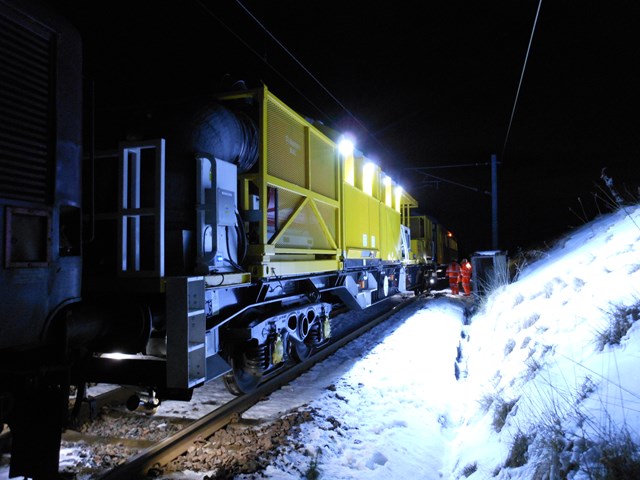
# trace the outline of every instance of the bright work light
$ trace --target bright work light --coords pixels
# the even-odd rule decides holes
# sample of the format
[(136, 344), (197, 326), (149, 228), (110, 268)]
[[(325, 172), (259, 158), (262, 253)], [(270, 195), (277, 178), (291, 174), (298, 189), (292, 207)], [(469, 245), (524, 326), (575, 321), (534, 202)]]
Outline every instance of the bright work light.
[(346, 157), (352, 155), (354, 150), (354, 142), (349, 139), (345, 137), (343, 137), (340, 141), (338, 145), (338, 148), (341, 155)]

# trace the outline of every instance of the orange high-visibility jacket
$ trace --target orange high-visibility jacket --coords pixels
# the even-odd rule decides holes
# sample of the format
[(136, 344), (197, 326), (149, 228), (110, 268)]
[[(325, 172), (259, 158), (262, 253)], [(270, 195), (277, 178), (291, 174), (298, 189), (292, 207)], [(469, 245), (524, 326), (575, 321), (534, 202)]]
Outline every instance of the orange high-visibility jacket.
[(456, 282), (459, 280), (460, 274), (460, 266), (457, 262), (453, 261), (447, 268), (446, 272), (448, 279), (449, 277), (450, 282), (455, 280)]
[(470, 279), (472, 272), (472, 267), (471, 263), (467, 261), (468, 262), (464, 262), (461, 266), (461, 275), (462, 279)]

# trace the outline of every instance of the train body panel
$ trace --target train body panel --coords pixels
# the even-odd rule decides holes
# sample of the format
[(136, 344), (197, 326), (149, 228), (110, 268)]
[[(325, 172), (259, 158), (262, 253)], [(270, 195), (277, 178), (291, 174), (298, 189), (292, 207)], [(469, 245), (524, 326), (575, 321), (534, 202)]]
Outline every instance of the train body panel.
[(380, 206), (378, 201), (352, 185), (346, 184), (344, 188), (344, 205), (349, 205), (345, 210), (343, 218), (345, 237), (345, 262), (347, 266), (354, 264), (361, 265), (363, 260), (368, 261), (379, 261), (381, 257), (380, 253), (379, 217)]
[(439, 265), (445, 265), (456, 259), (458, 254), (457, 241), (450, 231), (433, 217), (426, 215), (412, 215), (410, 219), (411, 235), (411, 248), (413, 257), (418, 261), (424, 263), (433, 263)]
[[(64, 20), (43, 9), (1, 1), (0, 6), (2, 31), (2, 50), (11, 54), (3, 57), (3, 74), (0, 78), (2, 129), (0, 137), (0, 219), (4, 228), (0, 240), (0, 249), (4, 256), (0, 276), (0, 300), (3, 304), (3, 320), (0, 324), (0, 348), (28, 348), (39, 345), (47, 335), (47, 330), (54, 314), (64, 305), (80, 298), (81, 249), (80, 178), (82, 105), (81, 98), (81, 50), (77, 33)], [(38, 21), (44, 16), (47, 22)]]
[(251, 115), (260, 127), (260, 143), (257, 163), (250, 171), (239, 172), (241, 197), (239, 206), (247, 221), (247, 235), (249, 239), (246, 258), (247, 269), (256, 278), (338, 270), (341, 245), (340, 215), (339, 158), (337, 146), (302, 117), (293, 111), (265, 88), (223, 96), (220, 102)]
[(81, 241), (82, 75), (82, 52), (79, 36), (67, 21), (41, 5), (0, 0), (0, 48), (2, 52), (0, 82), (0, 221), (3, 227), (0, 236), (0, 247), (3, 257), (0, 267), (0, 300), (3, 305), (0, 324), (0, 423), (9, 423), (12, 434), (12, 452), (10, 476), (23, 475), (51, 479), (57, 470), (62, 421), (56, 413), (66, 407), (68, 395), (67, 339), (91, 338), (84, 335), (89, 320), (79, 328), (65, 315), (80, 301), (82, 261)]
[(403, 258), (401, 219), (399, 213), (387, 205), (381, 204), (380, 209), (380, 228), (381, 232), (380, 241), (380, 246), (381, 258), (387, 262), (401, 262)]

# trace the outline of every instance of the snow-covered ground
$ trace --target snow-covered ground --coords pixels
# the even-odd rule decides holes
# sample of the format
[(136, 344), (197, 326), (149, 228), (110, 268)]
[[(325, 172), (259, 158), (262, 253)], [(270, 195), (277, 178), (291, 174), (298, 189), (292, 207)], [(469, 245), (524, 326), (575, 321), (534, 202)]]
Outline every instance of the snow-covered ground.
[[(461, 296), (454, 301), (445, 297), (433, 300), (422, 299), (385, 325), (378, 328), (334, 355), (328, 361), (272, 397), (270, 403), (282, 396), (281, 405), (289, 405), (299, 390), (298, 383), (312, 382), (316, 387), (323, 387), (312, 400), (303, 400), (317, 414), (319, 421), (301, 425), (302, 435), (294, 440), (306, 447), (284, 452), (264, 473), (268, 478), (291, 479), (304, 478), (311, 469), (311, 462), (316, 462), (321, 479), (379, 479), (438, 478), (450, 439), (450, 432), (447, 427), (451, 407), (459, 401), (460, 385), (455, 378), (455, 361), (461, 338), (462, 321), (465, 303)], [(264, 406), (258, 405), (246, 413), (265, 417)], [(262, 478), (257, 475), (236, 478)]]
[[(496, 288), (488, 297), (476, 300), (474, 315), (464, 320), (471, 307), (470, 299), (443, 292), (436, 298), (421, 298), (243, 414), (245, 418), (272, 420), (293, 409), (313, 411), (317, 421), (300, 424), (300, 431), (263, 472), (235, 477), (243, 480), (263, 478), (283, 480), (306, 478), (336, 479), (499, 479), (564, 478), (576, 480), (605, 477), (602, 462), (628, 469), (611, 478), (638, 478), (634, 466), (640, 459), (640, 372), (640, 206), (629, 206), (576, 229), (520, 271), (516, 282)], [(187, 406), (196, 414), (225, 400), (227, 394), (217, 387), (207, 387), (196, 394), (196, 402)], [(161, 478), (202, 479), (207, 472), (182, 472)], [(166, 401), (161, 407), (177, 412), (187, 404)], [(460, 374), (455, 374), (456, 361)]]
[[(640, 210), (635, 206), (601, 218), (571, 233), (552, 250), (520, 273), (518, 281), (499, 289), (484, 301), (468, 327), (463, 325), (462, 305), (448, 298), (427, 301), (421, 308), (404, 319), (386, 339), (355, 362), (345, 357), (345, 366), (331, 382), (336, 388), (319, 394), (310, 404), (327, 418), (333, 417), (341, 423), (339, 430), (324, 429), (322, 424), (301, 426), (309, 457), (298, 451), (287, 452), (266, 473), (269, 478), (299, 478), (299, 472), (307, 472), (313, 459), (322, 478), (491, 478), (534, 478), (534, 471), (572, 478), (592, 478), (598, 466), (589, 462), (604, 455), (600, 447), (627, 434), (638, 442), (640, 390), (640, 336), (635, 322), (640, 314)], [(615, 318), (633, 323), (618, 345), (599, 345), (599, 339)], [(462, 348), (462, 378), (457, 382), (452, 371), (461, 329), (465, 332)], [(296, 383), (288, 390), (297, 391)]]

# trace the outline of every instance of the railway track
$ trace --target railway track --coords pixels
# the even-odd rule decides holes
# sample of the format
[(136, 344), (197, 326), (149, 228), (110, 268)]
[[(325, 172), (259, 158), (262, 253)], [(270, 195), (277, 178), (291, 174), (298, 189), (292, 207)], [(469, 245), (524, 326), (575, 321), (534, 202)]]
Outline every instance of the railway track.
[[(63, 436), (64, 444), (71, 445), (81, 441), (89, 445), (93, 442), (116, 445), (119, 450), (129, 457), (125, 463), (113, 464), (118, 462), (110, 458), (86, 478), (86, 472), (82, 478), (105, 480), (136, 479), (148, 479), (161, 474), (163, 467), (183, 455), (200, 442), (210, 437), (229, 425), (238, 423), (242, 413), (276, 390), (285, 385), (353, 340), (410, 304), (418, 297), (399, 297), (381, 306), (360, 325), (303, 362), (296, 364), (279, 375), (264, 382), (252, 393), (236, 397), (218, 406), (197, 420), (164, 419), (148, 415), (149, 421), (155, 420), (156, 426), (147, 428), (157, 430), (159, 424), (163, 425), (164, 433), (170, 435), (161, 441), (135, 439), (111, 438), (69, 431)], [(93, 405), (88, 408), (88, 412), (94, 412), (102, 406), (114, 401), (122, 402), (134, 392), (129, 388), (119, 388), (93, 399)], [(171, 428), (166, 427), (171, 422)], [(126, 421), (123, 416), (122, 422)]]

